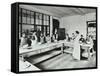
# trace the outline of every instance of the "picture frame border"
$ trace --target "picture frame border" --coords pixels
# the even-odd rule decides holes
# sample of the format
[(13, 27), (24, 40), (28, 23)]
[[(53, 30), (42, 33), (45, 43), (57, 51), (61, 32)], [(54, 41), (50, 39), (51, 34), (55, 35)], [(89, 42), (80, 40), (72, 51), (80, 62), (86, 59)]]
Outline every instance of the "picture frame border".
[[(99, 68), (97, 67), (98, 65), (98, 17), (97, 19), (98, 15), (98, 12), (97, 14), (98, 10), (98, 7), (88, 6), (82, 6), (78, 5), (80, 6), (72, 5), (68, 5), (54, 4), (49, 4), (45, 3), (47, 4), (43, 3), (30, 3), (20, 2), (16, 2), (11, 5), (16, 4), (17, 8), (16, 6), (17, 10), (16, 8), (16, 22), (15, 21), (16, 25), (16, 29), (15, 27), (16, 31), (15, 29), (16, 33), (16, 38), (15, 36), (16, 40), (15, 43), (16, 41), (15, 45), (16, 43), (16, 49), (15, 47), (16, 51), (16, 55), (15, 58), (12, 58), (13, 57), (15, 56), (11, 56), (11, 63), (13, 62), (13, 59), (17, 59), (14, 61), (16, 61), (15, 65), (16, 64), (15, 68), (14, 66), (15, 70), (15, 73), (30, 73), (43, 72), (52, 72), (65, 71), (81, 70), (95, 69)], [(39, 5), (44, 6), (50, 6), (63, 7), (70, 7), (83, 8), (87, 8), (96, 9), (96, 26), (97, 24), (96, 29), (96, 46), (97, 44), (96, 49), (96, 67), (92, 67), (82, 68), (78, 68), (64, 69), (57, 69), (53, 70), (55, 69), (49, 70), (42, 70), (36, 71), (38, 70), (30, 71), (19, 71), (19, 48), (18, 44), (19, 32), (19, 24), (18, 26), (19, 22), (19, 18), (17, 16), (19, 16), (19, 12), (18, 8), (19, 10), (19, 5), (22, 5), (20, 4), (25, 5), (37, 5), (41, 6)], [(13, 73), (14, 71), (13, 72), (14, 69), (12, 69), (11, 70)]]

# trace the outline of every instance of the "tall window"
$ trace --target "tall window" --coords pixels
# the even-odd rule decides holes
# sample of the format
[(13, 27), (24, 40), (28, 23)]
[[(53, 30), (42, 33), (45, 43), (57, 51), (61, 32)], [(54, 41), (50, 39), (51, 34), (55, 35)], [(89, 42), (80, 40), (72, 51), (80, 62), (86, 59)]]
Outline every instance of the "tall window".
[(50, 16), (42, 13), (36, 12), (29, 10), (21, 8), (19, 8), (19, 33), (20, 33), (24, 32), (28, 30), (28, 31), (35, 30), (37, 31), (39, 29), (43, 34), (44, 32), (46, 36), (48, 34), (49, 36), (50, 32)]
[(96, 21), (87, 21), (87, 34), (92, 36), (94, 41), (95, 39), (96, 41)]

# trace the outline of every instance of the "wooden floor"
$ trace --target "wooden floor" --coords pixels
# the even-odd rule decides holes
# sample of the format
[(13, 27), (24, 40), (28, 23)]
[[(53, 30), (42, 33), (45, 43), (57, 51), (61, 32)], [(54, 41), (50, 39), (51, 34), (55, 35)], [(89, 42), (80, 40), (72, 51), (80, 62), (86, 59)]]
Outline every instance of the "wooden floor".
[(66, 53), (62, 54), (61, 55), (59, 50), (55, 50), (47, 53), (45, 53), (40, 55), (32, 56), (29, 58), (27, 58), (28, 61), (39, 68), (40, 69), (46, 70), (53, 69), (63, 69), (76, 68), (80, 68), (91, 67), (95, 67), (96, 65), (96, 57), (94, 54), (89, 61), (87, 59), (78, 61), (79, 60), (74, 60), (72, 56), (71, 55), (71, 54)]

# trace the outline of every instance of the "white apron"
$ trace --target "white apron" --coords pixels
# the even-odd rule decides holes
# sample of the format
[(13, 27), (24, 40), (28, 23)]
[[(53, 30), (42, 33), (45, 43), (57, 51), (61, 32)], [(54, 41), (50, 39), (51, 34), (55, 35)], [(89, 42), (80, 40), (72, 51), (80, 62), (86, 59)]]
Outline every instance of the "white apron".
[(32, 42), (31, 46), (32, 46), (36, 45), (37, 41), (35, 40), (31, 40)]
[(74, 59), (80, 60), (80, 44), (79, 43), (80, 35), (79, 35), (75, 38), (74, 43), (73, 57), (76, 58)]
[(31, 46), (33, 46), (37, 44), (37, 37), (35, 36), (34, 35), (35, 39), (36, 40), (31, 40), (32, 44), (31, 42)]

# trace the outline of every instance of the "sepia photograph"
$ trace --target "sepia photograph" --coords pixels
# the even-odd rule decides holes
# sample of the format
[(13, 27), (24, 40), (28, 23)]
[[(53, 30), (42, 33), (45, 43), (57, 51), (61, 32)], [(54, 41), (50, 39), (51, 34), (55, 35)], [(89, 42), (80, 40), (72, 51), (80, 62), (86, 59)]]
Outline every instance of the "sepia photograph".
[(48, 71), (63, 70), (67, 70), (92, 68), (96, 68), (97, 66), (97, 9), (96, 7), (80, 6), (60, 5), (40, 4), (19, 4), (18, 9), (18, 47), (19, 51), (18, 54), (19, 68), (19, 72), (38, 71)]

